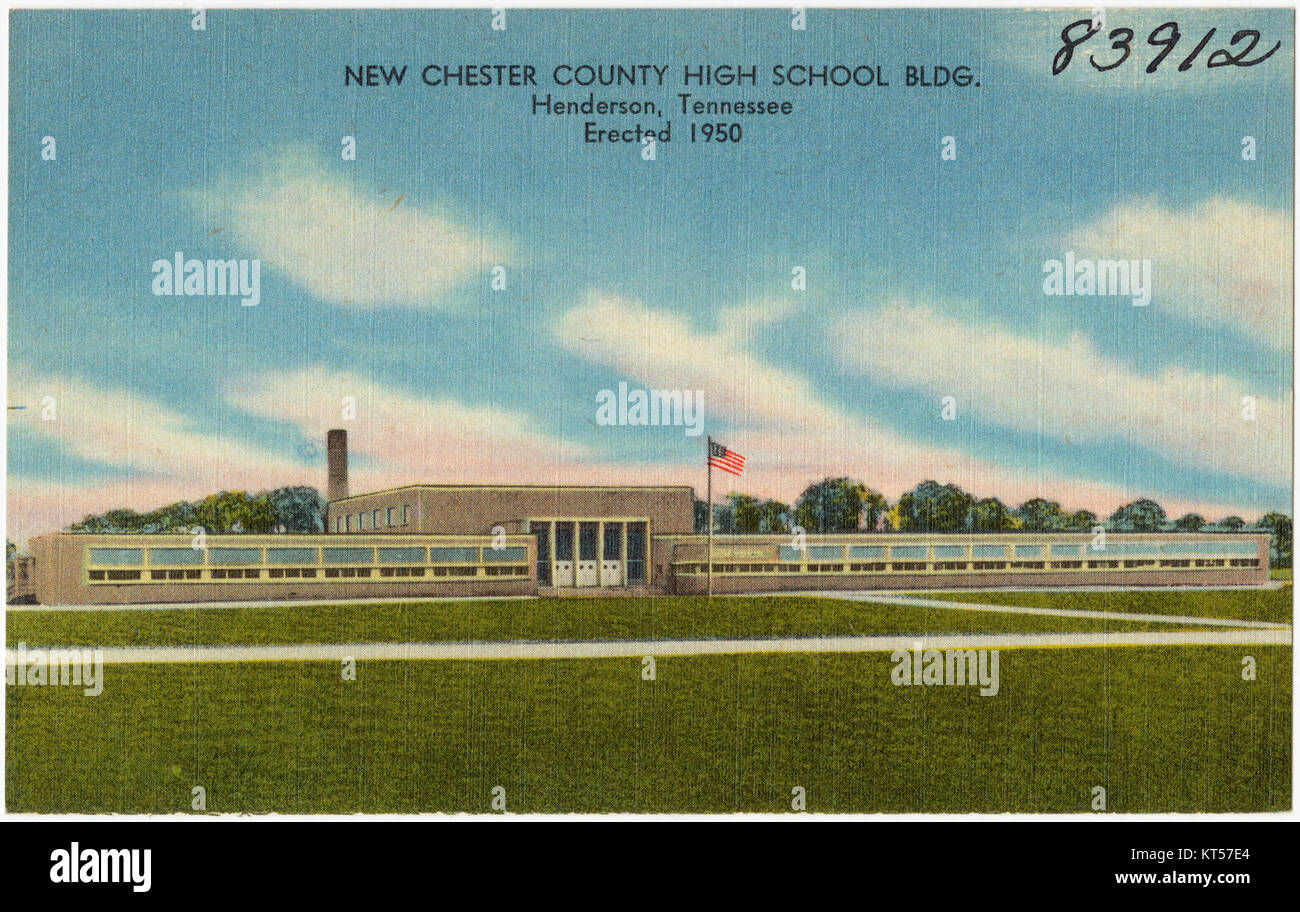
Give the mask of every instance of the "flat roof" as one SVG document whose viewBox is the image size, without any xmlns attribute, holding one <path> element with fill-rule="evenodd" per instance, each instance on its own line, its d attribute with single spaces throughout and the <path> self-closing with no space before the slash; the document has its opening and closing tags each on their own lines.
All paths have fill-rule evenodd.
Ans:
<svg viewBox="0 0 1300 912">
<path fill-rule="evenodd" d="M 562 484 L 540 485 L 505 484 L 437 484 L 415 483 L 350 495 L 330 502 L 330 504 L 404 490 L 446 490 L 450 489 L 479 490 L 579 491 L 689 491 L 694 493 L 694 487 L 687 485 L 566 485 Z"/>
</svg>

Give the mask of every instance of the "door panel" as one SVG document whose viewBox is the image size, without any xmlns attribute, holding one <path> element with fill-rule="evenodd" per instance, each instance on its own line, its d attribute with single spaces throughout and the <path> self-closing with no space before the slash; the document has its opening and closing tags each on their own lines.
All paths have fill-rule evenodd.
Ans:
<svg viewBox="0 0 1300 912">
<path fill-rule="evenodd" d="M 580 586 L 598 586 L 600 582 L 598 567 L 597 550 L 599 524 L 594 522 L 583 522 L 578 524 L 578 559 L 576 571 L 577 578 L 575 585 Z"/>
<path fill-rule="evenodd" d="M 557 560 L 555 564 L 555 585 L 561 587 L 575 585 L 575 574 L 574 563 L 571 561 L 561 561 Z"/>
<path fill-rule="evenodd" d="M 618 560 L 609 561 L 601 561 L 600 585 L 608 587 L 624 586 L 624 581 L 623 562 Z"/>
</svg>

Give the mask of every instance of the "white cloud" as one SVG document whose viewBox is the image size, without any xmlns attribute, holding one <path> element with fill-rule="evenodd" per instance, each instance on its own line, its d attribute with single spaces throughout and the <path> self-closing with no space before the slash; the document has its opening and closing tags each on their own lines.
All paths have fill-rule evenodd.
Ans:
<svg viewBox="0 0 1300 912">
<path fill-rule="evenodd" d="M 24 413 L 29 419 L 25 427 L 33 433 L 57 441 L 63 450 L 85 460 L 105 464 L 126 473 L 194 481 L 219 487 L 272 479 L 296 467 L 292 460 L 245 442 L 237 432 L 217 433 L 196 431 L 194 420 L 155 399 L 125 389 L 104 387 L 75 377 L 45 374 L 17 366 L 10 372 L 10 393 L 31 404 Z M 43 420 L 45 398 L 53 398 L 53 420 Z"/>
<path fill-rule="evenodd" d="M 329 428 L 347 429 L 350 453 L 365 457 L 370 467 L 354 467 L 354 491 L 394 484 L 484 481 L 514 474 L 514 481 L 533 481 L 590 454 L 586 447 L 534 430 L 537 423 L 531 416 L 487 404 L 467 404 L 451 398 L 427 398 L 355 373 L 316 366 L 300 370 L 268 372 L 244 378 L 225 392 L 230 405 L 266 419 L 289 423 L 308 438 L 322 440 Z M 344 417 L 345 399 L 355 408 L 355 417 Z"/>
<path fill-rule="evenodd" d="M 61 454 L 110 467 L 83 481 L 62 481 L 64 456 L 57 456 L 35 473 L 8 478 L 7 522 L 11 537 L 21 538 L 63 528 L 88 514 L 121 507 L 143 510 L 224 490 L 239 489 L 253 491 L 285 485 L 315 483 L 321 470 L 247 442 L 238 431 L 205 432 L 196 430 L 194 421 L 155 399 L 126 390 L 106 387 L 74 377 L 46 374 L 16 365 L 9 375 L 10 401 L 26 403 L 28 408 L 19 413 L 25 430 L 53 442 Z M 53 420 L 45 420 L 47 397 L 52 398 Z"/>
<path fill-rule="evenodd" d="M 798 310 L 798 305 L 790 299 L 770 298 L 750 301 L 742 304 L 722 307 L 717 310 L 716 321 L 719 332 L 739 343 L 748 342 L 758 330 L 777 325 L 791 318 Z"/>
<path fill-rule="evenodd" d="M 1255 342 L 1279 350 L 1287 350 L 1292 342 L 1293 221 L 1288 213 L 1230 199 L 1212 198 L 1187 209 L 1164 208 L 1152 200 L 1133 200 L 1117 206 L 1096 220 L 1073 231 L 1061 242 L 1079 257 L 1151 259 L 1155 287 L 1154 306 L 1215 326 L 1231 326 Z"/>
<path fill-rule="evenodd" d="M 1035 496 L 1051 497 L 1073 507 L 1107 512 L 1139 496 L 1156 496 L 1168 510 L 1197 510 L 1214 517 L 1231 511 L 1221 505 L 1159 496 L 1160 492 L 1130 491 L 1122 486 L 1044 471 L 1010 469 L 962 451 L 915 442 L 864 417 L 847 412 L 821 397 L 808 380 L 794 372 L 763 363 L 726 331 L 701 332 L 679 315 L 610 296 L 594 295 L 562 315 L 553 328 L 555 336 L 573 352 L 654 388 L 702 389 L 710 426 L 731 425 L 723 442 L 747 456 L 746 475 L 735 487 L 754 494 L 791 500 L 809 483 L 831 475 L 857 476 L 893 499 L 926 478 L 953 483 L 982 496 L 997 496 L 1014 505 Z M 730 478 L 714 478 L 726 485 Z"/>
<path fill-rule="evenodd" d="M 469 229 L 445 215 L 424 208 L 398 190 L 387 191 L 381 198 L 313 165 L 306 155 L 290 152 L 251 182 L 218 188 L 199 195 L 193 200 L 213 223 L 228 228 L 230 235 L 251 250 L 267 267 L 280 272 L 317 297 L 345 307 L 442 306 L 444 294 L 493 267 L 511 261 L 507 245 Z"/>
<path fill-rule="evenodd" d="M 1170 367 L 1156 376 L 1141 375 L 1116 360 L 1101 355 L 1081 333 L 1056 342 L 1012 334 L 992 326 L 965 323 L 921 306 L 895 302 L 877 311 L 850 313 L 832 327 L 827 340 L 846 368 L 892 385 L 921 389 L 937 398 L 950 394 L 984 420 L 1021 431 L 1039 431 L 1080 444 L 1117 439 L 1160 454 L 1172 462 L 1284 485 L 1290 479 L 1292 403 L 1270 398 L 1232 378 Z M 1243 420 L 1243 398 L 1255 395 L 1255 421 Z"/>
</svg>

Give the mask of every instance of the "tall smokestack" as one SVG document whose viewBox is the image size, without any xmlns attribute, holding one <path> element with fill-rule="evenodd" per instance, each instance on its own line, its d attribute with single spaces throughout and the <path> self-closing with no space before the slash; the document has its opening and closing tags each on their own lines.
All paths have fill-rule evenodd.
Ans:
<svg viewBox="0 0 1300 912">
<path fill-rule="evenodd" d="M 348 494 L 347 432 L 343 429 L 332 429 L 327 432 L 327 500 L 332 502 L 346 498 Z"/>
</svg>

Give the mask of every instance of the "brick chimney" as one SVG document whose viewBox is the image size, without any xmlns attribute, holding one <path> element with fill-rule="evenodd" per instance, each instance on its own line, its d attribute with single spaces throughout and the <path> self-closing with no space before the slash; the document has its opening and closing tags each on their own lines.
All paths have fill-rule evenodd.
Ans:
<svg viewBox="0 0 1300 912">
<path fill-rule="evenodd" d="M 327 431 L 327 500 L 332 502 L 346 498 L 348 494 L 347 432 L 343 429 L 332 429 Z"/>
</svg>

